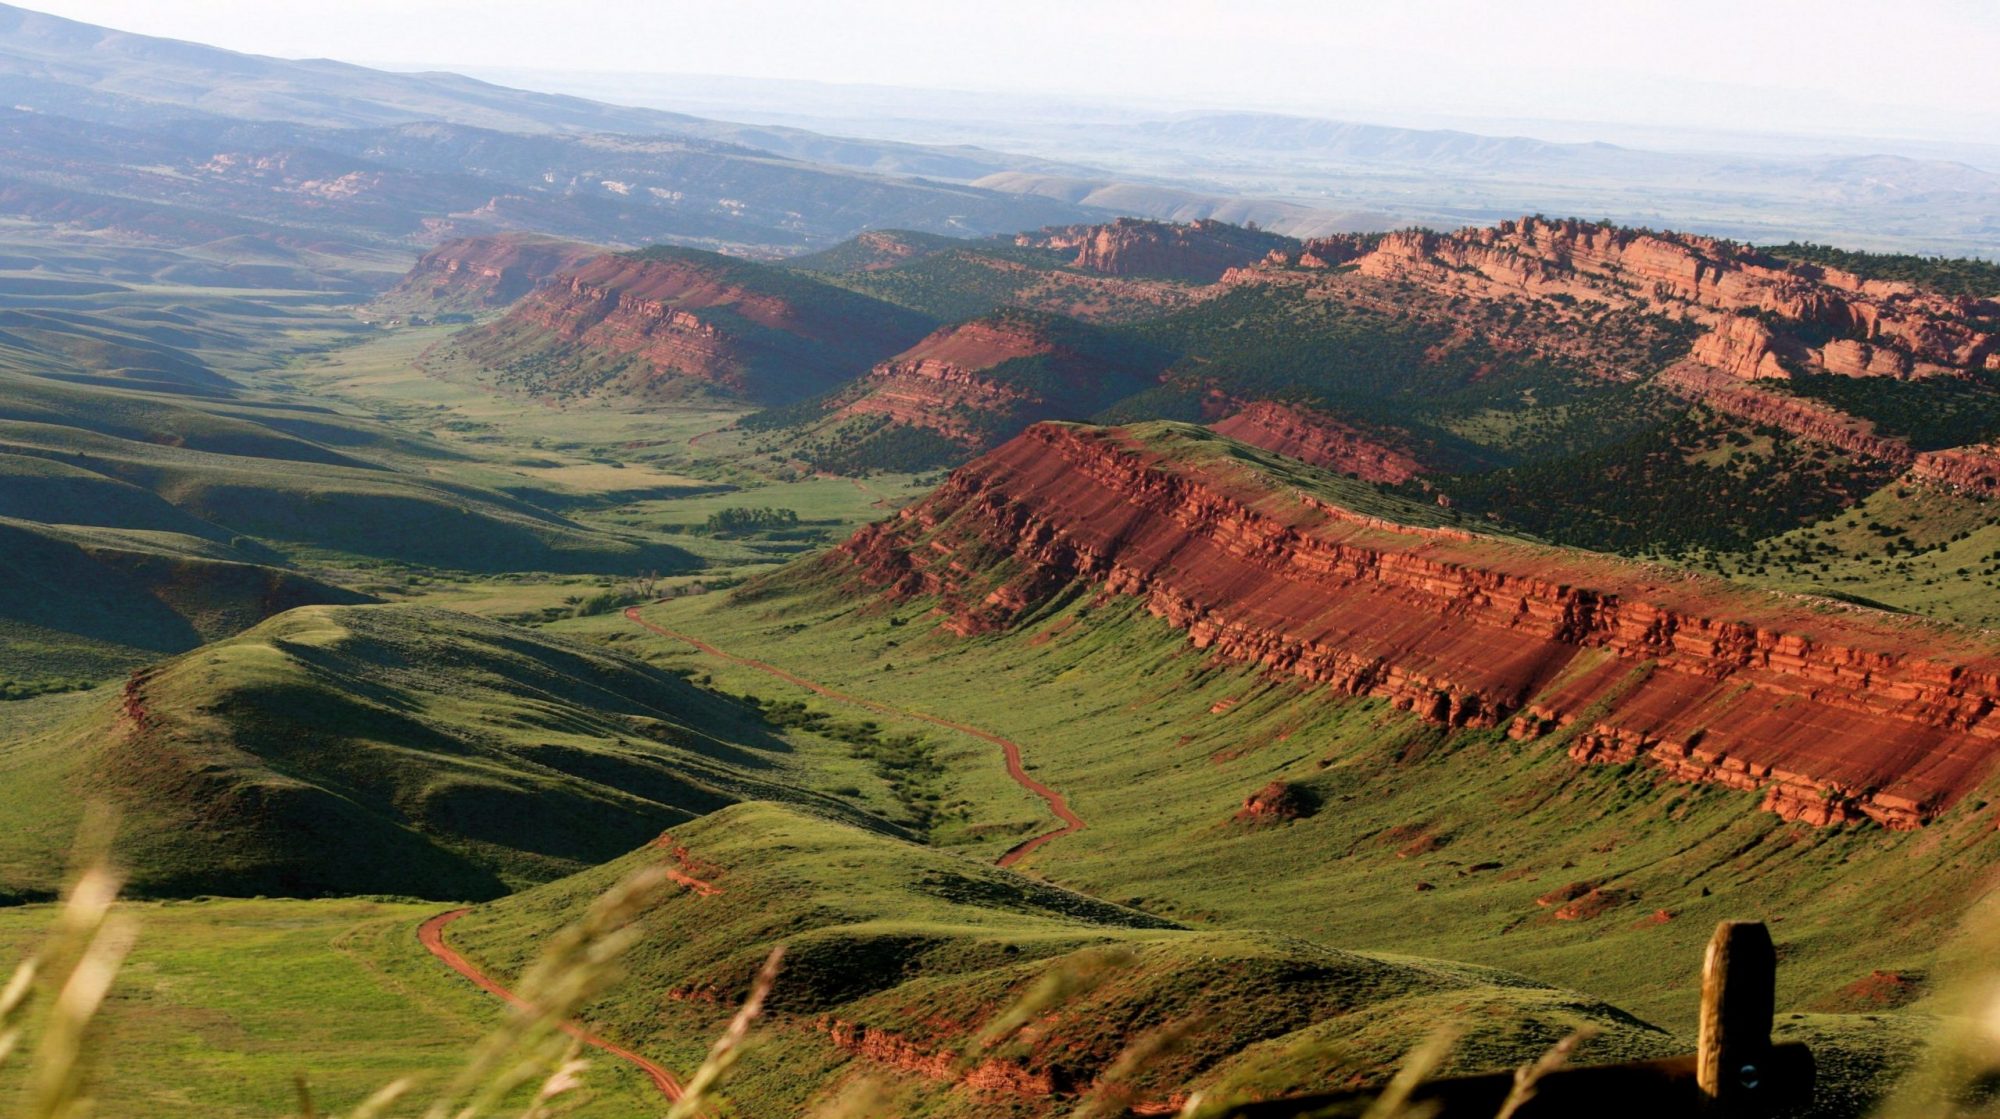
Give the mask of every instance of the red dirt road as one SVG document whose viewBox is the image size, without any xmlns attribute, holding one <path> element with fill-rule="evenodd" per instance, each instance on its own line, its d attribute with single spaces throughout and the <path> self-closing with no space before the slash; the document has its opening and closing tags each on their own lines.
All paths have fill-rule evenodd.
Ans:
<svg viewBox="0 0 2000 1119">
<path fill-rule="evenodd" d="M 1086 828 L 1086 822 L 1069 807 L 1064 796 L 1027 774 L 1023 764 L 1021 747 L 1013 741 L 978 728 L 847 694 L 801 677 L 767 663 L 729 653 L 689 635 L 654 624 L 641 617 L 637 606 L 625 609 L 626 619 L 659 635 L 691 645 L 703 653 L 746 666 L 829 698 L 895 717 L 917 720 L 974 737 L 1001 747 L 1008 775 L 1019 785 L 1043 800 L 1064 826 L 1028 838 L 999 857 L 997 866 L 1011 866 L 1044 844 Z"/>
<path fill-rule="evenodd" d="M 478 969 L 446 943 L 444 935 L 448 926 L 469 913 L 470 909 L 459 909 L 440 914 L 427 920 L 418 930 L 419 942 L 434 956 L 482 989 L 514 1005 L 526 1005 L 523 999 Z M 574 1021 L 561 1023 L 563 1031 L 587 1045 L 600 1049 L 635 1066 L 648 1075 L 660 1092 L 670 1103 L 679 1101 L 683 1092 L 682 1084 L 668 1070 L 647 1058 L 598 1036 Z"/>
</svg>

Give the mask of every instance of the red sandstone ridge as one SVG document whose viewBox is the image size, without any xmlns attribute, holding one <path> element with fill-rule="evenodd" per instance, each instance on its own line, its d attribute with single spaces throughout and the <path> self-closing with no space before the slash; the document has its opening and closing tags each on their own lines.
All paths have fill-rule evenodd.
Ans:
<svg viewBox="0 0 2000 1119">
<path fill-rule="evenodd" d="M 424 254 L 413 268 L 381 301 L 384 306 L 402 309 L 437 311 L 462 311 L 492 309 L 513 303 L 556 275 L 573 269 L 605 250 L 584 244 L 526 232 L 463 238 L 444 243 Z"/>
<path fill-rule="evenodd" d="M 1130 218 L 1120 218 L 1111 224 L 1054 227 L 1015 236 L 1016 245 L 1075 254 L 1071 266 L 1108 275 L 1161 277 L 1197 283 L 1214 283 L 1230 269 L 1254 263 L 1269 254 L 1294 248 L 1298 243 L 1285 237 L 1213 220 L 1203 219 L 1187 225 Z"/>
<path fill-rule="evenodd" d="M 532 392 L 559 397 L 610 391 L 642 396 L 668 396 L 700 391 L 765 402 L 792 400 L 824 391 L 920 338 L 930 324 L 917 314 L 786 270 L 697 250 L 659 247 L 641 252 L 600 256 L 542 286 L 497 322 L 461 335 L 464 352 L 502 374 L 502 380 Z"/>
<path fill-rule="evenodd" d="M 1742 381 L 1717 368 L 1691 361 L 1667 369 L 1657 382 L 1715 410 L 1757 423 L 1775 427 L 1798 437 L 1834 446 L 1853 454 L 1904 466 L 1912 465 L 1918 455 L 1904 440 L 1878 433 L 1872 423 L 1815 400 L 1790 395 L 1772 387 Z"/>
<path fill-rule="evenodd" d="M 824 561 L 896 596 L 937 596 L 957 632 L 1002 629 L 1023 612 L 1079 580 L 1139 600 L 1211 654 L 1320 683 L 1332 695 L 1377 696 L 1424 719 L 1456 726 L 1499 727 L 1528 740 L 1565 727 L 1569 753 L 1580 762 L 1646 761 L 1675 777 L 1763 791 L 1765 808 L 1819 825 L 1868 817 L 1892 827 L 1915 827 L 1986 779 L 2000 730 L 2000 649 L 1978 635 L 1811 599 L 1755 592 L 1669 568 L 1358 514 L 1341 504 L 1344 482 L 1312 494 L 1262 473 L 1251 450 L 1182 424 L 1106 430 L 1045 423 L 955 473 L 931 498 L 859 533 Z"/>
<path fill-rule="evenodd" d="M 1058 316 L 1009 309 L 938 330 L 908 350 L 875 367 L 831 416 L 837 419 L 870 415 L 937 432 L 972 450 L 984 450 L 1039 419 L 1084 417 L 1150 382 L 1141 355 L 1124 350 L 1094 328 Z"/>
<path fill-rule="evenodd" d="M 1361 277 L 1415 285 L 1433 292 L 1485 300 L 1529 297 L 1643 310 L 1697 323 L 1706 330 L 1690 357 L 1743 380 L 1789 376 L 1795 371 L 1908 378 L 2000 369 L 2000 336 L 1970 326 L 1977 313 L 1990 313 L 1993 304 L 1916 289 L 1907 283 L 1863 279 L 1833 267 L 1781 261 L 1752 248 L 1701 236 L 1632 230 L 1590 223 L 1529 218 L 1444 234 L 1418 230 L 1308 241 L 1297 252 L 1276 254 L 1263 267 L 1232 275 L 1231 282 L 1255 282 L 1271 270 L 1347 268 Z M 1827 340 L 1809 346 L 1804 337 Z"/>
<path fill-rule="evenodd" d="M 1330 471 L 1376 482 L 1402 483 L 1426 471 L 1426 466 L 1410 451 L 1382 435 L 1371 433 L 1323 412 L 1297 405 L 1261 400 L 1213 425 L 1213 430 L 1244 443 L 1301 460 Z"/>
</svg>

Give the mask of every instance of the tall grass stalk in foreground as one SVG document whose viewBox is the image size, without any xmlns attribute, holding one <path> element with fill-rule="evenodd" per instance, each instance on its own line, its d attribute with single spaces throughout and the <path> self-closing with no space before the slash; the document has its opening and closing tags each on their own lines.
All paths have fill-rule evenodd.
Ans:
<svg viewBox="0 0 2000 1119">
<path fill-rule="evenodd" d="M 561 1027 L 589 1003 L 625 977 L 620 958 L 640 937 L 636 919 L 659 898 L 669 881 L 663 868 L 648 867 L 623 880 L 591 905 L 582 921 L 557 933 L 521 979 L 517 991 L 518 997 L 501 1026 L 476 1046 L 466 1064 L 424 1111 L 424 1119 L 475 1119 L 496 1114 L 503 1101 L 537 1079 L 543 1083 L 526 1115 L 545 1115 L 548 1101 L 576 1086 L 581 1069 L 576 1042 L 563 1032 Z"/>
<path fill-rule="evenodd" d="M 38 1016 L 19 1119 L 71 1119 L 86 1112 L 85 1083 L 89 1065 L 90 1026 L 137 937 L 137 923 L 112 911 L 123 880 L 107 858 L 113 826 L 107 813 L 91 812 L 79 836 L 76 861 L 83 868 L 65 892 L 50 939 L 20 964 L 0 994 L 0 1065 L 17 1053 L 27 1032 L 26 1020 L 37 993 L 51 993 Z"/>
<path fill-rule="evenodd" d="M 745 1002 L 733 1017 L 725 1032 L 717 1039 L 703 1063 L 685 1084 L 682 1096 L 669 1111 L 666 1119 L 689 1119 L 700 1114 L 714 1091 L 741 1058 L 742 1048 L 752 1025 L 761 1015 L 763 1007 L 775 983 L 785 950 L 782 944 L 772 950 L 761 969 Z"/>
</svg>

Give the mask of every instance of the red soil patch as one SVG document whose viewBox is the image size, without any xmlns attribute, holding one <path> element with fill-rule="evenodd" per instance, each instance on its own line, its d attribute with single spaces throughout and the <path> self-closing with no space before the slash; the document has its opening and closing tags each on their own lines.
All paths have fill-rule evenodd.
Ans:
<svg viewBox="0 0 2000 1119">
<path fill-rule="evenodd" d="M 1920 992 L 1922 978 L 1898 972 L 1878 970 L 1840 990 L 1839 1005 L 1860 1009 L 1894 1009 L 1906 1005 L 1915 999 Z"/>
<path fill-rule="evenodd" d="M 674 840 L 670 833 L 664 833 L 651 842 L 650 846 L 666 851 L 676 865 L 664 869 L 671 880 L 690 889 L 704 897 L 718 896 L 723 893 L 723 889 L 696 875 L 714 876 L 720 868 L 693 858 L 688 849 Z"/>
<path fill-rule="evenodd" d="M 1274 780 L 1248 797 L 1232 818 L 1233 823 L 1264 824 L 1289 822 L 1310 815 L 1316 806 L 1315 799 L 1310 793 L 1280 780 Z"/>
</svg>

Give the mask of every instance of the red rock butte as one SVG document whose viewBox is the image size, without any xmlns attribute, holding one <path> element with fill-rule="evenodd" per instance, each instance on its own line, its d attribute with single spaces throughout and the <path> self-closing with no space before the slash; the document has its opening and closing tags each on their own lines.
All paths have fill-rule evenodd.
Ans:
<svg viewBox="0 0 2000 1119">
<path fill-rule="evenodd" d="M 555 276 L 575 268 L 605 251 L 601 248 L 537 234 L 511 233 L 460 238 L 440 245 L 425 254 L 388 295 L 388 299 L 416 299 L 448 309 L 485 309 L 505 306 L 530 293 Z"/>
<path fill-rule="evenodd" d="M 1025 609 L 1077 580 L 1135 598 L 1211 654 L 1309 680 L 1337 695 L 1380 697 L 1424 719 L 1457 727 L 1498 728 L 1525 740 L 1553 735 L 1578 762 L 1646 761 L 1677 778 L 1763 791 L 1764 808 L 1818 825 L 1871 818 L 1892 829 L 1917 827 L 1987 778 L 2000 730 L 2000 646 L 1979 634 L 1808 597 L 1751 591 L 1674 569 L 1468 532 L 1442 523 L 1404 524 L 1357 512 L 1268 472 L 1248 448 L 1180 424 L 1103 429 L 1044 423 L 961 469 L 928 499 L 860 532 L 822 562 L 899 597 L 938 596 L 950 627 L 963 635 L 1003 628 Z"/>
<path fill-rule="evenodd" d="M 600 255 L 551 279 L 495 323 L 466 332 L 468 353 L 486 360 L 518 358 L 517 345 L 557 360 L 541 389 L 571 387 L 594 391 L 604 379 L 603 367 L 618 367 L 623 389 L 642 394 L 677 381 L 699 382 L 723 393 L 753 399 L 809 395 L 850 379 L 856 371 L 913 343 L 929 324 L 913 313 L 784 271 L 712 253 L 659 247 L 642 252 Z M 574 357 L 601 363 L 596 369 L 564 370 L 562 362 Z"/>
</svg>

